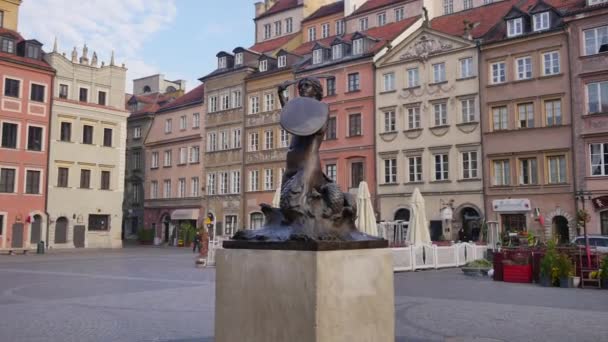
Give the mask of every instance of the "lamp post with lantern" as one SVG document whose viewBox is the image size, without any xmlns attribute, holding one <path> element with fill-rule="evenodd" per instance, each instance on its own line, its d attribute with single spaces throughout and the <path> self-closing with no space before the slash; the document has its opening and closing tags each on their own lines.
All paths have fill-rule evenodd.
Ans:
<svg viewBox="0 0 608 342">
<path fill-rule="evenodd" d="M 590 247 L 589 242 L 587 231 L 587 219 L 585 216 L 582 221 L 583 221 L 583 228 L 585 243 L 585 247 L 587 258 L 587 264 L 589 268 L 591 265 Z M 586 200 L 592 200 L 591 192 L 582 190 L 575 193 L 575 197 L 578 201 L 579 199 L 582 203 L 582 211 L 583 215 L 587 215 L 585 208 L 585 204 Z M 578 217 L 580 215 L 577 215 L 577 219 Z"/>
</svg>

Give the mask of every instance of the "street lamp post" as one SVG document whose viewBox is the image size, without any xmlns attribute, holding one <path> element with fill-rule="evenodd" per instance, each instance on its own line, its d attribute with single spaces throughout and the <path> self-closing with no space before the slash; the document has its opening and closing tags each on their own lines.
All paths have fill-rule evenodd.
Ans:
<svg viewBox="0 0 608 342">
<path fill-rule="evenodd" d="M 583 220 L 583 228 L 585 243 L 585 247 L 587 258 L 587 263 L 588 261 L 587 267 L 591 267 L 591 263 L 590 248 L 586 224 L 586 216 Z M 586 214 L 585 207 L 585 201 L 586 199 L 590 200 L 592 199 L 591 194 L 591 192 L 587 191 L 578 191 L 576 194 L 576 199 L 580 199 L 582 203 L 582 210 L 584 214 Z"/>
</svg>

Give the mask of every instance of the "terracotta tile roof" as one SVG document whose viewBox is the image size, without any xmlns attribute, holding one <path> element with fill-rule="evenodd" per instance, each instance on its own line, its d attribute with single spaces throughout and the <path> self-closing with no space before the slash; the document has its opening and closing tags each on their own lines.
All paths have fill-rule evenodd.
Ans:
<svg viewBox="0 0 608 342">
<path fill-rule="evenodd" d="M 255 44 L 248 49 L 259 53 L 269 53 L 281 48 L 282 46 L 286 44 L 292 39 L 296 37 L 300 33 L 295 33 L 290 35 L 289 35 L 270 40 L 265 41 Z"/>
<path fill-rule="evenodd" d="M 350 15 L 357 15 L 371 11 L 372 11 L 379 8 L 396 4 L 403 3 L 410 1 L 414 1 L 412 0 L 368 0 Z"/>
<path fill-rule="evenodd" d="M 158 92 L 157 92 L 155 93 L 144 94 L 136 95 L 132 95 L 126 99 L 125 108 L 129 111 L 129 106 L 128 104 L 134 97 L 137 102 L 144 104 L 140 109 L 131 113 L 130 117 L 134 117 L 146 114 L 152 114 L 159 110 L 162 104 L 174 98 Z"/>
<path fill-rule="evenodd" d="M 338 13 L 344 12 L 344 1 L 338 1 L 321 7 L 306 18 L 302 21 L 303 23 L 309 21 Z"/>
<path fill-rule="evenodd" d="M 15 54 L 0 52 L 0 60 L 3 60 L 33 67 L 46 70 L 46 71 L 55 72 L 55 71 L 47 62 L 42 59 L 37 59 L 29 58 Z M 9 35 L 15 39 L 15 46 L 21 42 L 25 40 L 18 32 L 4 28 L 0 28 L 0 35 Z"/>
<path fill-rule="evenodd" d="M 298 0 L 278 0 L 274 5 L 265 12 L 259 16 L 254 19 L 255 20 L 259 19 L 278 13 L 292 9 L 301 6 L 303 6 L 303 4 L 298 5 Z"/>
<path fill-rule="evenodd" d="M 182 96 L 162 106 L 157 112 L 162 112 L 178 108 L 184 106 L 196 104 L 203 102 L 204 94 L 204 84 L 200 84 L 195 88 Z"/>
<path fill-rule="evenodd" d="M 362 31 L 361 33 L 371 38 L 378 40 L 368 52 L 376 52 L 382 48 L 387 42 L 395 38 L 420 18 L 420 16 L 410 17 L 398 22 L 394 22 L 386 25 L 372 28 L 366 31 Z M 318 43 L 325 46 L 329 46 L 337 37 L 340 37 L 344 41 L 350 43 L 354 32 L 343 36 L 332 36 L 321 40 L 304 43 L 294 50 L 293 53 L 300 55 L 310 54 L 312 52 L 312 48 Z"/>
</svg>

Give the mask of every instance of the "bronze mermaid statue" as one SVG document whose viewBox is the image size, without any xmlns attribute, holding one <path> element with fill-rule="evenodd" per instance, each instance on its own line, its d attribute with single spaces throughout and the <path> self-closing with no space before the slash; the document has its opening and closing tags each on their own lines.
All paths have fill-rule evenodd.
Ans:
<svg viewBox="0 0 608 342">
<path fill-rule="evenodd" d="M 233 236 L 233 240 L 268 241 L 274 242 L 287 241 L 355 241 L 378 240 L 379 238 L 358 231 L 355 224 L 357 213 L 356 200 L 352 194 L 342 192 L 335 182 L 322 172 L 319 150 L 326 132 L 329 112 L 329 106 L 322 102 L 323 89 L 318 79 L 311 77 L 307 77 L 296 81 L 289 81 L 278 86 L 278 94 L 282 109 L 280 123 L 292 136 L 286 159 L 286 169 L 282 177 L 280 208 L 274 208 L 267 204 L 261 204 L 261 209 L 265 217 L 265 225 L 259 230 L 240 230 Z M 284 90 L 296 82 L 299 96 L 287 102 L 284 97 Z"/>
</svg>

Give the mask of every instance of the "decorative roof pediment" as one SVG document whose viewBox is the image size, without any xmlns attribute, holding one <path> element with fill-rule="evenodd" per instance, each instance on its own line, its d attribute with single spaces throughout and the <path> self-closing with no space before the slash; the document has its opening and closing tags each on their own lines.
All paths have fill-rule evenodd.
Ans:
<svg viewBox="0 0 608 342">
<path fill-rule="evenodd" d="M 506 20 L 508 20 L 523 17 L 528 17 L 528 14 L 526 13 L 520 9 L 514 6 L 513 6 L 509 12 L 505 15 L 503 19 Z"/>
<path fill-rule="evenodd" d="M 273 60 L 273 61 L 277 59 L 267 54 L 261 54 L 258 60 L 262 61 L 263 60 Z"/>
<path fill-rule="evenodd" d="M 377 39 L 374 38 L 369 36 L 364 33 L 360 32 L 355 32 L 351 38 L 350 40 L 352 41 L 363 38 L 366 39 L 368 39 L 376 41 Z"/>
<path fill-rule="evenodd" d="M 312 49 L 313 50 L 322 49 L 326 49 L 326 50 L 330 48 L 318 42 L 316 42 Z"/>
<path fill-rule="evenodd" d="M 540 0 L 528 11 L 530 14 L 534 14 L 542 12 L 551 11 L 555 11 L 555 9 L 551 6 L 545 3 L 544 1 Z"/>
</svg>

